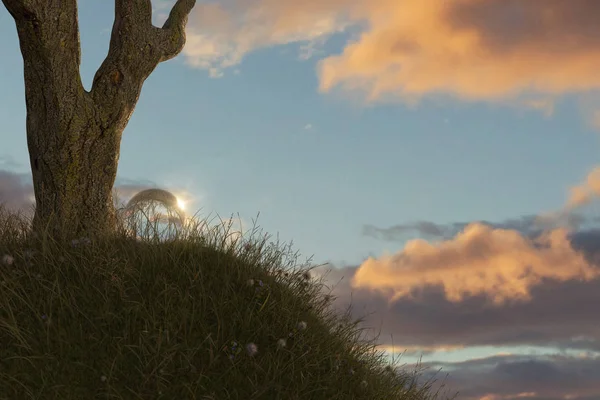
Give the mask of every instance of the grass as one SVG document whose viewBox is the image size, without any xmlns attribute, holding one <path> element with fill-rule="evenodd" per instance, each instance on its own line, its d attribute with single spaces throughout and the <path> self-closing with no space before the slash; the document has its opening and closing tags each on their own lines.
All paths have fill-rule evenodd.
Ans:
<svg viewBox="0 0 600 400">
<path fill-rule="evenodd" d="M 0 208 L 0 399 L 59 399 L 63 400 L 100 399 L 307 399 L 371 399 L 423 400 L 439 398 L 439 389 L 432 394 L 432 382 L 419 383 L 417 370 L 411 373 L 385 361 L 383 354 L 375 350 L 376 342 L 361 339 L 360 320 L 350 319 L 350 307 L 342 316 L 331 308 L 333 296 L 325 293 L 326 286 L 311 277 L 312 264 L 298 262 L 298 254 L 292 252 L 291 246 L 269 241 L 269 237 L 255 238 L 258 231 L 254 228 L 250 238 L 232 234 L 230 225 L 211 229 L 195 219 L 172 241 L 158 241 L 156 237 L 131 238 L 123 218 L 114 238 L 96 241 L 82 240 L 62 244 L 44 234 L 32 235 L 29 220 Z"/>
</svg>

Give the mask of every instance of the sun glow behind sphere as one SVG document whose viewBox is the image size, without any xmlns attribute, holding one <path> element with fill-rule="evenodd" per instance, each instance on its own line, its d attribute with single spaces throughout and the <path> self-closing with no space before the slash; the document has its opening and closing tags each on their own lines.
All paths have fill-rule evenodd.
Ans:
<svg viewBox="0 0 600 400">
<path fill-rule="evenodd" d="M 186 218 L 183 209 L 185 202 L 182 197 L 177 196 L 167 190 L 155 188 L 150 188 L 137 193 L 130 199 L 125 207 L 124 211 L 131 224 L 131 229 L 137 236 L 146 237 L 157 237 L 161 239 L 172 237 L 186 224 Z"/>
</svg>

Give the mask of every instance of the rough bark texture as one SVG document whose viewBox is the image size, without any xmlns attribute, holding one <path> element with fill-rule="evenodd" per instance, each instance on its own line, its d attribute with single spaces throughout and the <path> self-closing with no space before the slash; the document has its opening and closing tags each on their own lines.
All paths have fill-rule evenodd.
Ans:
<svg viewBox="0 0 600 400">
<path fill-rule="evenodd" d="M 33 229 L 49 229 L 54 233 L 71 237 L 114 231 L 116 221 L 112 193 L 117 171 L 121 137 L 139 97 L 143 83 L 160 62 L 171 59 L 181 52 L 185 43 L 185 27 L 189 13 L 195 4 L 195 0 L 177 0 L 162 28 L 152 26 L 152 9 L 150 0 L 115 0 L 115 16 L 108 55 L 96 73 L 89 93 L 83 87 L 79 71 L 81 54 L 77 12 L 77 0 L 1 0 L 15 21 L 23 57 L 27 115 L 26 127 L 36 204 Z"/>
</svg>

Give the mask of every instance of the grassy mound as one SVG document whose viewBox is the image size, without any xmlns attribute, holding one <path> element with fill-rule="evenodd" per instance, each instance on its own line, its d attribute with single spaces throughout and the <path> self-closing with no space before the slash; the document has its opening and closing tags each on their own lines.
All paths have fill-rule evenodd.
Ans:
<svg viewBox="0 0 600 400">
<path fill-rule="evenodd" d="M 132 239 L 123 228 L 113 238 L 100 241 L 81 240 L 70 243 L 58 243 L 45 235 L 31 235 L 25 218 L 0 210 L 0 399 L 53 399 L 70 400 L 93 399 L 324 399 L 410 399 L 417 400 L 438 398 L 438 393 L 431 394 L 431 384 L 418 385 L 415 376 L 386 363 L 382 354 L 375 351 L 375 343 L 361 340 L 359 321 L 351 321 L 349 309 L 344 316 L 336 314 L 330 306 L 332 297 L 324 293 L 323 284 L 310 278 L 311 265 L 297 263 L 297 255 L 291 252 L 290 247 L 268 242 L 268 238 L 243 240 L 230 235 L 227 228 L 218 230 L 199 229 L 201 224 L 190 225 L 177 239 L 166 241 Z"/>
</svg>

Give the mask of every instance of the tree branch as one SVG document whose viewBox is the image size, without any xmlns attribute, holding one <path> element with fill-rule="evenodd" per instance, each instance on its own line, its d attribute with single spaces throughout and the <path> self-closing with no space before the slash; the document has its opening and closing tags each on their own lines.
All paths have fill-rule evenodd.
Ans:
<svg viewBox="0 0 600 400">
<path fill-rule="evenodd" d="M 24 74 L 26 90 L 26 95 L 39 86 L 45 89 L 45 93 L 49 102 L 45 107 L 54 107 L 54 103 L 49 100 L 70 103 L 75 103 L 79 94 L 83 91 L 79 70 L 81 53 L 77 14 L 77 0 L 1 0 L 15 21 L 24 65 Z"/>
<path fill-rule="evenodd" d="M 171 59 L 181 52 L 185 44 L 186 39 L 185 34 L 185 28 L 187 24 L 188 17 L 196 2 L 196 0 L 178 0 L 172 9 L 167 19 L 163 25 L 159 39 L 163 53 L 160 61 L 165 61 Z"/>
<path fill-rule="evenodd" d="M 152 23 L 152 9 L 151 0 L 115 0 L 115 21 L 118 20 L 126 24 L 135 24 L 144 29 L 149 29 Z"/>
<path fill-rule="evenodd" d="M 172 9 L 167 20 L 164 23 L 162 28 L 168 30 L 176 27 L 183 29 L 187 22 L 188 16 L 195 5 L 196 0 L 178 0 Z"/>
<path fill-rule="evenodd" d="M 2 0 L 6 8 L 11 15 L 16 21 L 25 20 L 30 20 L 35 18 L 36 12 L 39 11 L 39 7 L 37 7 L 35 0 Z"/>
<path fill-rule="evenodd" d="M 77 71 L 70 70 L 71 65 L 63 65 L 62 70 L 68 69 L 70 73 L 75 72 L 79 76 L 80 55 L 81 51 L 77 15 L 77 0 L 64 0 L 60 1 L 42 0 L 1 0 L 14 19 L 16 24 L 22 51 L 24 50 L 23 46 L 27 46 L 28 53 L 37 53 L 41 51 L 47 54 L 54 52 L 69 52 L 71 57 L 77 61 L 75 67 Z M 46 55 L 45 58 L 53 58 Z"/>
<path fill-rule="evenodd" d="M 185 45 L 185 26 L 187 25 L 188 17 L 194 6 L 196 4 L 196 0 L 177 0 L 163 26 L 158 39 L 161 44 L 163 52 L 161 59 L 161 61 L 169 60 L 178 55 Z"/>
<path fill-rule="evenodd" d="M 142 84 L 160 62 L 173 58 L 180 53 L 185 44 L 185 27 L 188 16 L 195 4 L 196 0 L 177 0 L 170 13 L 169 17 L 161 29 L 152 25 L 152 9 L 150 0 L 115 0 L 115 16 L 108 55 L 96 73 L 93 82 L 91 93 L 93 98 L 106 115 L 103 117 L 108 121 L 119 121 L 126 124 L 132 112 L 141 91 Z"/>
</svg>

